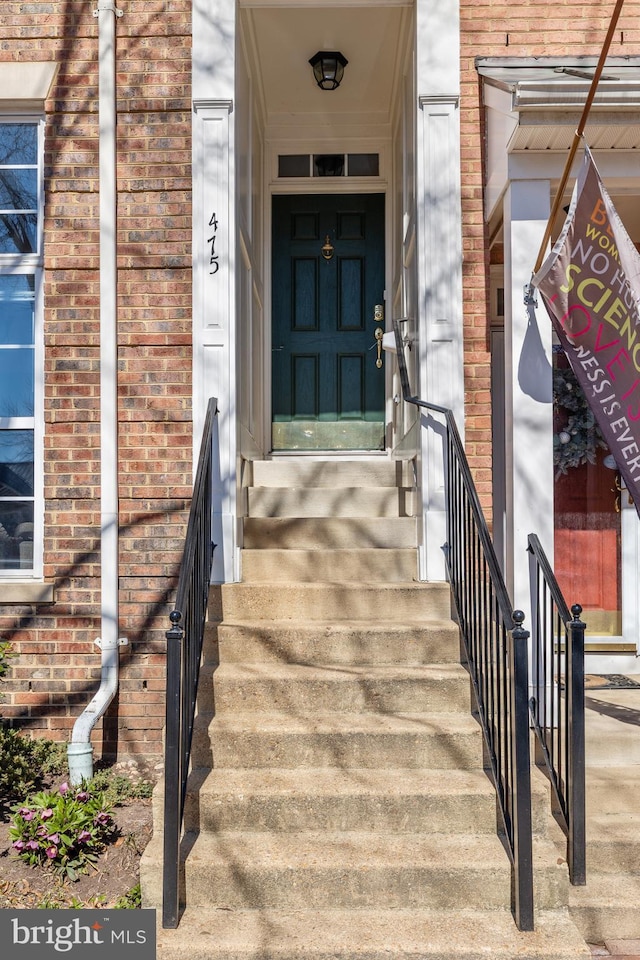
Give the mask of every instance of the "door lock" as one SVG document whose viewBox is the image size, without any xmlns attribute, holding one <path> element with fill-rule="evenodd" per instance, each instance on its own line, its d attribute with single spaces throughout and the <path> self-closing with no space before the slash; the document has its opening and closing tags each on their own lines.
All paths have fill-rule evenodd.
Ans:
<svg viewBox="0 0 640 960">
<path fill-rule="evenodd" d="M 374 307 L 374 321 L 378 322 L 382 322 L 384 319 L 384 306 L 381 304 L 376 304 Z"/>
</svg>

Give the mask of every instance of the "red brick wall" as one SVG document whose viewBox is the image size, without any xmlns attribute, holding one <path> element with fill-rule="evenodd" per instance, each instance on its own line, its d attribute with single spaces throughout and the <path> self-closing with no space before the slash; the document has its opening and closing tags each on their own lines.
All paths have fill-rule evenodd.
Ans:
<svg viewBox="0 0 640 960">
<path fill-rule="evenodd" d="M 474 61 L 477 56 L 524 57 L 528 56 L 583 55 L 599 56 L 615 5 L 614 0 L 606 2 L 568 2 L 517 0 L 509 4 L 486 0 L 463 0 L 461 7 L 461 148 L 464 280 L 466 441 L 472 467 L 485 508 L 491 508 L 491 466 L 490 373 L 488 307 L 488 240 L 483 220 L 483 153 L 481 89 Z M 626 1 L 609 53 L 619 56 L 640 54 L 640 4 Z M 532 267 L 538 252 L 532 251 Z"/>
<path fill-rule="evenodd" d="M 117 19 L 118 363 L 120 480 L 120 631 L 130 642 L 121 652 L 121 692 L 104 719 L 104 753 L 137 754 L 152 758 L 160 753 L 164 706 L 164 639 L 191 485 L 191 444 L 190 1 L 125 0 L 123 17 Z M 10 640 L 19 656 L 13 660 L 0 712 L 19 721 L 28 731 L 67 740 L 74 722 L 98 687 L 101 655 L 94 641 L 100 634 L 99 289 L 97 21 L 89 0 L 3 0 L 0 24 L 0 60 L 58 60 L 59 72 L 46 107 L 45 336 L 45 577 L 55 583 L 55 603 L 50 606 L 7 606 L 0 603 L 0 636 Z M 92 737 L 100 756 L 103 723 Z"/>
<path fill-rule="evenodd" d="M 165 632 L 191 484 L 190 68 L 190 0 L 125 0 L 123 17 L 117 20 L 118 100 L 118 311 L 121 541 L 120 584 L 121 632 L 130 642 L 123 651 L 120 696 L 104 720 L 106 751 L 154 756 L 161 752 Z M 0 590 L 0 636 L 10 639 L 19 654 L 2 689 L 5 699 L 0 711 L 33 731 L 64 740 L 98 685 L 100 656 L 94 642 L 100 633 L 99 554 L 99 432 L 97 23 L 90 0 L 3 0 L 0 22 L 0 60 L 15 61 L 56 58 L 61 66 L 47 108 L 46 140 L 45 339 L 46 343 L 45 448 L 45 576 L 55 582 L 56 602 L 51 606 L 2 606 Z M 599 53 L 614 3 L 509 3 L 466 0 L 461 11 L 462 49 L 461 119 L 467 444 L 482 497 L 490 502 L 490 434 L 487 278 L 488 254 L 482 202 L 481 94 L 474 57 Z M 611 53 L 640 54 L 640 4 L 626 2 Z M 101 724 L 94 739 L 100 752 Z"/>
</svg>

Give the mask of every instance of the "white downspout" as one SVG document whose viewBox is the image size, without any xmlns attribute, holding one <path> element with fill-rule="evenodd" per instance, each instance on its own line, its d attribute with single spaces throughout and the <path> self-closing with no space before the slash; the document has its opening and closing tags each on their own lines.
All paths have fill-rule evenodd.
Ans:
<svg viewBox="0 0 640 960">
<path fill-rule="evenodd" d="M 117 280 L 116 243 L 116 94 L 115 19 L 123 15 L 110 0 L 99 0 L 93 14 L 98 20 L 99 76 L 99 205 L 100 227 L 100 412 L 101 434 L 100 448 L 101 510 L 101 637 L 95 641 L 101 650 L 101 682 L 97 693 L 75 723 L 68 749 L 70 781 L 73 785 L 93 776 L 93 749 L 90 742 L 91 731 L 117 693 L 119 660 L 118 647 L 127 641 L 119 638 L 118 591 L 118 430 L 117 407 L 117 317 L 116 302 Z"/>
</svg>

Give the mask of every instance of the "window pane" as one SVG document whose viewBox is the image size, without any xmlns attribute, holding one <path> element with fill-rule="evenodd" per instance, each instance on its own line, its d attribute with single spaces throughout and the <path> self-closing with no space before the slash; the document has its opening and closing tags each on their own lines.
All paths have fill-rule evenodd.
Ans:
<svg viewBox="0 0 640 960">
<path fill-rule="evenodd" d="M 378 154 L 350 154 L 348 157 L 348 170 L 349 176 L 379 176 L 379 159 Z"/>
<path fill-rule="evenodd" d="M 310 164 L 309 155 L 280 155 L 278 159 L 279 166 L 278 171 L 279 177 L 308 177 L 310 174 Z"/>
<path fill-rule="evenodd" d="M 323 177 L 339 177 L 344 175 L 344 155 L 314 155 L 314 171 L 316 176 Z"/>
<path fill-rule="evenodd" d="M 37 236 L 37 213 L 27 214 L 0 214 L 0 253 L 31 253 L 36 252 Z"/>
<path fill-rule="evenodd" d="M 34 415 L 34 351 L 30 348 L 23 348 L 11 349 L 0 349 L 0 417 L 30 417 Z"/>
<path fill-rule="evenodd" d="M 0 344 L 34 344 L 34 276 L 30 274 L 0 275 Z"/>
<path fill-rule="evenodd" d="M 33 123 L 6 123 L 0 125 L 0 165 L 8 165 L 12 166 L 30 164 L 37 165 L 37 125 Z"/>
<path fill-rule="evenodd" d="M 0 502 L 0 570 L 33 568 L 33 549 L 34 507 L 32 502 Z"/>
<path fill-rule="evenodd" d="M 29 430 L 0 430 L 0 497 L 29 497 L 34 495 L 34 459 L 33 452 L 34 448 L 33 431 Z"/>
<path fill-rule="evenodd" d="M 0 210 L 35 210 L 37 206 L 37 169 L 0 169 Z"/>
</svg>

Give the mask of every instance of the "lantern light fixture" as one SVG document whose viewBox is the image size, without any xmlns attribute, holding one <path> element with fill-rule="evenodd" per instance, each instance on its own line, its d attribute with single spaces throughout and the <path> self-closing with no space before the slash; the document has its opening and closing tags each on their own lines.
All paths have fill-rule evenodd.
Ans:
<svg viewBox="0 0 640 960">
<path fill-rule="evenodd" d="M 315 79 L 319 87 L 324 90 L 334 90 L 338 88 L 342 80 L 344 72 L 344 68 L 348 62 L 342 53 L 338 51 L 319 51 L 309 60 L 309 64 L 312 66 Z"/>
</svg>

